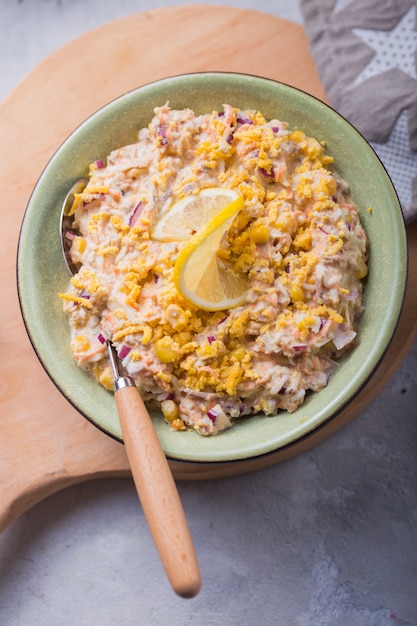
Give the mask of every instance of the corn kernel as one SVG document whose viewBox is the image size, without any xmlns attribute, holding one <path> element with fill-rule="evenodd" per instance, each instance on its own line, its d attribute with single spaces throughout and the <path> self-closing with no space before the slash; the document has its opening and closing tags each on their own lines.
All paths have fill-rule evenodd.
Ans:
<svg viewBox="0 0 417 626">
<path fill-rule="evenodd" d="M 178 358 L 179 352 L 177 348 L 177 344 L 168 336 L 164 336 L 157 340 L 154 345 L 154 349 L 156 357 L 163 363 L 169 363 L 174 361 Z"/>
<path fill-rule="evenodd" d="M 100 373 L 99 380 L 100 384 L 104 386 L 107 390 L 112 391 L 113 389 L 114 377 L 110 368 L 105 368 L 101 374 Z"/>
<path fill-rule="evenodd" d="M 175 429 L 176 430 L 182 430 L 180 431 L 186 430 L 186 427 L 183 421 L 179 418 L 177 419 L 176 419 L 171 423 L 171 427 Z"/>
<path fill-rule="evenodd" d="M 77 236 L 73 239 L 72 246 L 72 252 L 76 253 L 81 254 L 85 251 L 86 247 L 86 241 L 84 237 Z"/>
<path fill-rule="evenodd" d="M 161 402 L 161 409 L 163 414 L 166 421 L 170 423 L 179 418 L 179 409 L 176 403 L 172 400 L 165 400 Z"/>
<path fill-rule="evenodd" d="M 356 272 L 357 278 L 362 279 L 367 276 L 368 272 L 368 268 L 366 264 L 363 259 L 360 256 L 357 262 L 358 266 L 358 268 Z"/>
<path fill-rule="evenodd" d="M 269 239 L 270 232 L 268 227 L 264 224 L 260 224 L 255 226 L 251 229 L 251 233 L 250 233 L 252 241 L 256 244 L 266 243 Z"/>
<path fill-rule="evenodd" d="M 304 299 L 304 291 L 302 287 L 297 283 L 292 283 L 290 287 L 290 291 L 291 299 L 294 301 L 300 301 Z"/>
<path fill-rule="evenodd" d="M 246 227 L 250 220 L 250 215 L 242 211 L 236 216 L 235 221 L 236 227 L 239 231 Z"/>
</svg>

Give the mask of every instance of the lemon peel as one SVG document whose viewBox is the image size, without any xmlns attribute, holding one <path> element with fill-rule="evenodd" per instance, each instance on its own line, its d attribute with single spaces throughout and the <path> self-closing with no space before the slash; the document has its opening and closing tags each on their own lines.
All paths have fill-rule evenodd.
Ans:
<svg viewBox="0 0 417 626">
<path fill-rule="evenodd" d="M 248 287 L 248 282 L 246 276 L 237 272 L 225 261 L 218 257 L 217 252 L 225 235 L 230 228 L 237 214 L 244 206 L 243 198 L 238 197 L 227 205 L 211 219 L 192 237 L 185 244 L 178 256 L 174 267 L 173 280 L 178 291 L 186 300 L 201 309 L 208 311 L 215 311 L 233 308 L 242 304 L 245 300 Z"/>
</svg>

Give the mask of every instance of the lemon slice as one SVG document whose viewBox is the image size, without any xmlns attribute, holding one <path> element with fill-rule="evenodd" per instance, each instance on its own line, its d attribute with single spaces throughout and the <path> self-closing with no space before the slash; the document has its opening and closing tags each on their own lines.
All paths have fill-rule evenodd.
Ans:
<svg viewBox="0 0 417 626">
<path fill-rule="evenodd" d="M 234 191 L 229 189 L 215 188 L 208 188 L 200 191 L 199 193 L 186 196 L 174 204 L 161 218 L 156 225 L 151 235 L 153 239 L 160 241 L 185 241 L 189 239 L 226 206 L 240 196 Z"/>
<path fill-rule="evenodd" d="M 225 207 L 218 213 L 184 245 L 178 256 L 174 269 L 174 284 L 181 295 L 188 301 L 202 309 L 209 311 L 221 310 L 236 307 L 243 303 L 248 289 L 248 282 L 245 276 L 236 272 L 226 263 L 217 257 L 217 253 L 223 238 L 230 228 L 237 214 L 244 205 L 243 199 L 239 197 Z"/>
</svg>

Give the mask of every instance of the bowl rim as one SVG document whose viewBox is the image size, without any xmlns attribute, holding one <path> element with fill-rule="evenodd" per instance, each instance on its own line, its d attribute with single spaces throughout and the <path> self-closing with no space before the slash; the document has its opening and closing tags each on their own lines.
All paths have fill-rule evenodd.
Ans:
<svg viewBox="0 0 417 626">
<path fill-rule="evenodd" d="M 309 438 L 337 418 L 364 388 L 375 373 L 389 348 L 399 323 L 405 299 L 408 275 L 408 250 L 404 216 L 398 195 L 387 169 L 370 143 L 354 125 L 328 103 L 300 88 L 278 80 L 255 74 L 226 71 L 210 71 L 205 71 L 171 75 L 142 84 L 110 100 L 94 111 L 79 123 L 52 153 L 41 171 L 28 199 L 21 224 L 18 240 L 16 260 L 16 278 L 19 306 L 25 329 L 35 354 L 47 375 L 61 394 L 80 414 L 101 431 L 114 439 L 123 443 L 123 439 L 86 412 L 83 407 L 68 395 L 56 379 L 39 347 L 25 308 L 21 274 L 22 243 L 32 201 L 55 158 L 82 129 L 98 116 L 148 88 L 176 80 L 186 80 L 190 78 L 203 77 L 206 81 L 209 77 L 246 78 L 273 84 L 290 91 L 296 92 L 310 100 L 316 101 L 318 105 L 337 117 L 345 124 L 362 140 L 371 151 L 384 174 L 396 199 L 396 210 L 402 242 L 404 270 L 399 277 L 400 300 L 397 304 L 395 317 L 388 340 L 384 341 L 377 360 L 373 364 L 367 374 L 335 411 L 303 434 L 269 450 L 257 450 L 239 455 L 226 456 L 219 459 L 214 457 L 202 459 L 188 455 L 184 458 L 166 451 L 168 459 L 185 463 L 210 464 L 221 464 L 225 462 L 240 463 L 252 458 L 264 458 L 275 454 L 278 450 L 283 451 L 292 447 Z M 239 428 L 239 421 L 233 428 Z"/>
</svg>

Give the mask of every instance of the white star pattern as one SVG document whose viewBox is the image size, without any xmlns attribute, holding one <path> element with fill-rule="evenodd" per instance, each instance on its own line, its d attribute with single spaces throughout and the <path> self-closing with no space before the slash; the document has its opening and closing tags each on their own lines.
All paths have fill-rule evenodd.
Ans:
<svg viewBox="0 0 417 626">
<path fill-rule="evenodd" d="M 411 152 L 408 146 L 407 111 L 403 111 L 399 117 L 390 135 L 389 140 L 385 143 L 379 143 L 373 142 L 372 146 L 382 161 L 388 172 L 402 204 L 406 217 L 407 217 L 412 198 L 412 179 L 417 176 L 417 153 Z"/>
<path fill-rule="evenodd" d="M 370 62 L 360 73 L 355 79 L 354 84 L 360 83 L 367 79 L 393 68 L 399 68 L 413 78 L 417 78 L 415 56 L 417 49 L 417 33 L 415 26 L 416 7 L 412 6 L 409 10 L 401 19 L 392 31 L 379 31 L 371 29 L 362 29 L 356 28 L 352 29 L 355 35 L 376 51 L 375 54 Z"/>
</svg>

